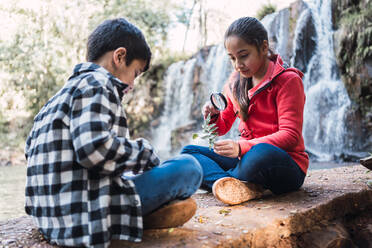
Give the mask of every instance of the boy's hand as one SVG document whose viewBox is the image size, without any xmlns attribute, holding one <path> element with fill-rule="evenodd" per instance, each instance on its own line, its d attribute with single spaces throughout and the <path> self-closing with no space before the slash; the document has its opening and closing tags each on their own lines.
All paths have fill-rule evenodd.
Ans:
<svg viewBox="0 0 372 248">
<path fill-rule="evenodd" d="M 202 109 L 202 113 L 204 117 L 204 119 L 206 119 L 209 113 L 212 116 L 218 114 L 219 114 L 220 111 L 213 107 L 212 103 L 209 101 L 207 101 L 204 105 Z"/>
<path fill-rule="evenodd" d="M 216 141 L 214 144 L 214 152 L 220 155 L 232 158 L 237 158 L 239 155 L 239 146 L 238 142 L 231 140 L 219 140 L 221 141 Z"/>
</svg>

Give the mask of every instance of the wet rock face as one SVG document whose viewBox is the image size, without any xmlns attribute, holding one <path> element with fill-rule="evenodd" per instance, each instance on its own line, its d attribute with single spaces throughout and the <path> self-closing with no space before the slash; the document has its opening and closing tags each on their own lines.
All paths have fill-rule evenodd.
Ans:
<svg viewBox="0 0 372 248">
<path fill-rule="evenodd" d="M 303 72 L 307 71 L 310 60 L 313 55 L 316 48 L 316 33 L 314 24 L 312 16 L 310 10 L 306 9 L 303 13 L 303 24 L 300 28 L 296 43 L 301 45 L 294 49 L 294 55 L 293 59 L 295 66 Z M 314 78 L 314 82 L 318 80 Z"/>
<path fill-rule="evenodd" d="M 171 148 L 172 152 L 175 152 L 181 149 L 183 144 L 187 143 L 187 141 L 189 141 L 192 136 L 194 132 L 194 130 L 196 130 L 198 126 L 198 122 L 194 121 L 190 123 L 180 127 L 174 130 L 172 130 L 171 137 Z"/>
<path fill-rule="evenodd" d="M 338 66 L 344 83 L 350 97 L 354 104 L 354 108 L 350 112 L 348 117 L 353 124 L 360 120 L 361 126 L 360 130 L 364 139 L 364 145 L 365 149 L 370 148 L 372 144 L 372 29 L 371 25 L 372 7 L 372 2 L 367 0 L 354 1 L 348 0 L 332 0 L 333 18 L 333 22 L 335 30 L 334 39 L 336 57 Z"/>
</svg>

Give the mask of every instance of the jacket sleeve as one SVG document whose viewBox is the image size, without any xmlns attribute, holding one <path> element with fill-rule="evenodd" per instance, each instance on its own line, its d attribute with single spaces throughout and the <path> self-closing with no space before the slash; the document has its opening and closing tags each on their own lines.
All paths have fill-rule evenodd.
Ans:
<svg viewBox="0 0 372 248">
<path fill-rule="evenodd" d="M 102 174 L 115 176 L 121 174 L 126 171 L 131 171 L 135 174 L 141 173 L 159 164 L 159 160 L 152 147 L 147 140 L 143 139 L 131 140 L 117 135 L 112 129 L 112 125 L 115 115 L 119 111 L 119 105 L 114 94 L 103 87 L 88 87 L 74 97 L 72 105 L 70 125 L 70 129 L 73 145 L 78 163 L 84 167 Z M 126 123 L 125 116 L 120 116 L 122 123 Z"/>
<path fill-rule="evenodd" d="M 269 135 L 249 140 L 240 139 L 239 143 L 241 150 L 241 154 L 243 155 L 255 145 L 261 143 L 267 143 L 278 147 L 286 151 L 292 151 L 297 145 L 302 135 L 303 113 L 305 101 L 305 97 L 304 90 L 301 78 L 297 76 L 293 76 L 281 85 L 276 96 L 276 100 L 278 117 L 278 121 L 279 127 L 278 131 Z"/>
<path fill-rule="evenodd" d="M 218 128 L 217 131 L 219 136 L 225 135 L 231 128 L 236 118 L 236 117 L 231 99 L 230 99 L 228 95 L 227 98 L 225 94 L 225 96 L 228 104 L 227 105 L 226 109 L 221 112 L 220 113 L 215 123 Z"/>
</svg>

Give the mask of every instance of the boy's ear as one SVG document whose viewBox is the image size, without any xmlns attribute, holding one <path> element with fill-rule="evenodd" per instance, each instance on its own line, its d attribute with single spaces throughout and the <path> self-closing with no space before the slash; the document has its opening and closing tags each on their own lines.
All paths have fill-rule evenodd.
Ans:
<svg viewBox="0 0 372 248">
<path fill-rule="evenodd" d="M 123 63 L 125 63 L 126 59 L 127 52 L 126 48 L 122 47 L 120 47 L 115 50 L 114 49 L 113 58 L 114 63 L 118 66 L 122 64 Z"/>
</svg>

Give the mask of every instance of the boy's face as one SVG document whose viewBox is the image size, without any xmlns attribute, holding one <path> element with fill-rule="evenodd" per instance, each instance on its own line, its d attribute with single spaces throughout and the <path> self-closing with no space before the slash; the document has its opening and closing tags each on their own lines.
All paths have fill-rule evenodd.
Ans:
<svg viewBox="0 0 372 248">
<path fill-rule="evenodd" d="M 146 62 L 142 60 L 135 59 L 127 66 L 125 62 L 125 61 L 117 67 L 115 68 L 114 66 L 114 71 L 113 75 L 129 86 L 126 90 L 127 91 L 128 91 L 134 88 L 134 82 L 137 77 L 143 72 L 145 65 L 146 67 Z"/>
<path fill-rule="evenodd" d="M 119 48 L 113 52 L 112 57 L 112 68 L 111 73 L 116 77 L 129 86 L 130 87 L 126 88 L 125 93 L 134 88 L 134 81 L 143 71 L 146 65 L 146 61 L 138 59 L 134 59 L 128 66 L 126 63 L 126 49 L 124 48 Z"/>
</svg>

